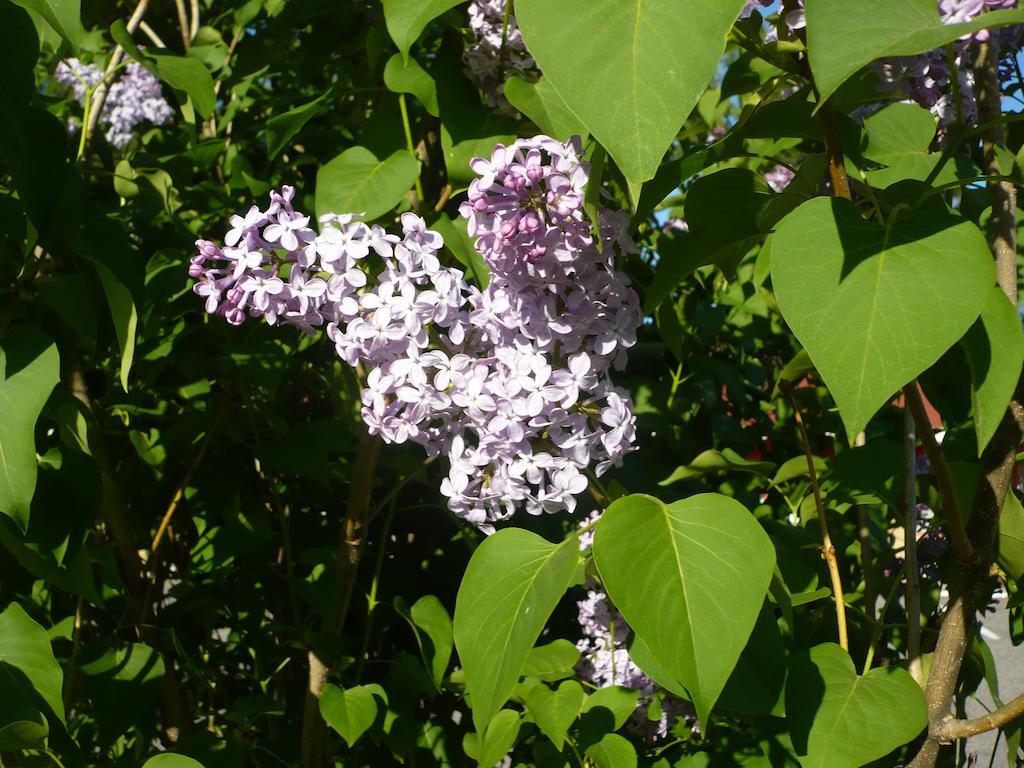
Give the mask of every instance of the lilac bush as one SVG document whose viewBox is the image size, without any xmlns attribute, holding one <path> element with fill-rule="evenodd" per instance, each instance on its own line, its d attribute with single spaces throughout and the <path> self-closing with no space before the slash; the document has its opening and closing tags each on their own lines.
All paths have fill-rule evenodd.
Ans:
<svg viewBox="0 0 1024 768">
<path fill-rule="evenodd" d="M 368 429 L 390 443 L 416 442 L 431 456 L 446 455 L 450 469 L 440 488 L 453 512 L 487 530 L 522 506 L 531 514 L 574 509 L 591 467 L 598 477 L 621 461 L 636 439 L 630 396 L 611 382 L 610 370 L 623 367 L 641 321 L 640 302 L 627 277 L 613 268 L 615 255 L 633 251 L 625 215 L 601 209 L 601 249 L 582 210 L 589 170 L 578 138 L 564 144 L 543 136 L 495 147 L 491 157 L 472 161 L 477 174 L 461 211 L 492 276 L 485 290 L 468 283 L 461 270 L 443 266 L 438 255 L 444 240 L 413 212 L 401 215 L 401 238 L 350 213 L 321 216 L 319 234 L 310 227 L 310 217 L 293 208 L 294 187 L 272 193 L 269 207 L 234 216 L 223 247 L 202 239 L 188 270 L 209 311 L 238 326 L 248 317 L 262 317 L 269 325 L 290 324 L 310 334 L 322 326 L 344 362 L 367 367 L 362 415 Z M 384 266 L 372 279 L 360 264 L 372 251 Z"/>
</svg>

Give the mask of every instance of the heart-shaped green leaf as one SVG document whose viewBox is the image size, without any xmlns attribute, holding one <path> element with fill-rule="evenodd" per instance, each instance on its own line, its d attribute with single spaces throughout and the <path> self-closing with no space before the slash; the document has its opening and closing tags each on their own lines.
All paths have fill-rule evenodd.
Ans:
<svg viewBox="0 0 1024 768">
<path fill-rule="evenodd" d="M 323 688 L 320 700 L 320 711 L 325 721 L 342 736 L 349 748 L 372 726 L 377 717 L 380 705 L 377 701 L 387 702 L 387 696 L 379 685 L 366 685 L 345 689 L 329 684 Z"/>
<path fill-rule="evenodd" d="M 587 757 L 591 759 L 597 768 L 637 768 L 637 757 L 636 750 L 630 742 L 619 734 L 611 733 L 605 735 L 601 740 L 588 747 L 585 753 Z"/>
<path fill-rule="evenodd" d="M 610 153 L 627 179 L 635 184 L 653 177 L 664 155 L 716 69 L 724 49 L 725 37 L 743 6 L 743 0 L 727 0 L 703 5 L 699 15 L 686 14 L 676 0 L 591 0 L 583 13 L 577 4 L 536 0 L 518 0 L 514 9 L 526 43 L 543 72 L 571 110 Z"/>
<path fill-rule="evenodd" d="M 318 215 L 329 213 L 364 213 L 367 220 L 375 219 L 396 206 L 414 183 L 419 173 L 419 162 L 408 151 L 398 150 L 384 160 L 379 160 L 365 147 L 357 146 L 349 149 L 320 168 L 317 173 L 316 208 Z"/>
<path fill-rule="evenodd" d="M 978 319 L 962 340 L 971 372 L 973 416 L 978 445 L 979 456 L 992 437 L 1001 420 L 1014 391 L 1024 363 L 1024 339 L 1019 315 L 1000 287 L 992 287 Z"/>
<path fill-rule="evenodd" d="M 521 671 L 522 677 L 533 677 L 549 682 L 563 679 L 572 676 L 574 669 L 580 658 L 580 652 L 572 642 L 564 639 L 558 639 L 547 644 L 535 647 L 529 651 Z"/>
<path fill-rule="evenodd" d="M 0 615 L 0 665 L 9 666 L 13 671 L 14 677 L 28 684 L 63 723 L 65 715 L 62 696 L 63 674 L 60 666 L 54 656 L 47 631 L 32 619 L 18 603 L 11 603 Z"/>
<path fill-rule="evenodd" d="M 858 768 L 880 758 L 916 737 L 927 724 L 927 711 L 922 690 L 906 671 L 898 667 L 878 667 L 859 677 L 850 656 L 836 644 L 826 643 L 815 647 L 792 663 L 786 689 L 786 711 L 794 746 L 803 768 Z"/>
<path fill-rule="evenodd" d="M 383 0 L 385 23 L 389 34 L 404 57 L 408 57 L 408 52 L 424 29 L 432 20 L 451 8 L 459 4 L 463 0 Z"/>
<path fill-rule="evenodd" d="M 416 96 L 423 105 L 427 112 L 435 117 L 439 116 L 439 109 L 436 83 L 430 75 L 413 59 L 404 60 L 400 54 L 395 54 L 387 62 L 383 76 L 386 87 L 394 93 L 409 93 Z"/>
<path fill-rule="evenodd" d="M 929 148 L 935 136 L 936 120 L 930 112 L 915 104 L 897 103 L 886 107 L 865 120 L 865 127 L 868 142 L 863 154 L 868 159 L 887 166 L 867 173 L 867 178 L 873 187 L 884 188 L 903 179 L 925 180 L 941 157 L 941 153 L 930 153 Z M 939 185 L 952 181 L 956 178 L 954 164 L 947 164 L 934 181 Z"/>
<path fill-rule="evenodd" d="M 968 23 L 946 24 L 941 23 L 935 0 L 859 0 L 855 3 L 844 3 L 833 0 L 805 0 L 809 61 L 820 96 L 819 103 L 830 96 L 844 81 L 873 60 L 896 56 L 910 56 L 929 51 L 984 28 L 1024 23 L 1024 11 L 1007 10 L 981 14 Z"/>
<path fill-rule="evenodd" d="M 431 672 L 435 684 L 439 686 L 444 677 L 453 648 L 452 623 L 447 611 L 438 598 L 433 595 L 424 595 L 409 609 L 399 595 L 394 602 L 396 610 L 407 620 L 414 630 L 418 644 L 426 666 Z"/>
<path fill-rule="evenodd" d="M 143 768 L 203 768 L 202 764 L 192 758 L 174 753 L 166 752 L 155 756 L 149 759 L 144 763 Z"/>
<path fill-rule="evenodd" d="M 4 414 L 0 421 L 0 512 L 9 515 L 23 530 L 27 529 L 30 503 L 34 494 L 38 470 L 35 449 L 34 427 L 40 413 L 59 377 L 59 357 L 56 345 L 35 327 L 21 326 L 12 330 L 4 340 L 0 355 L 0 410 Z"/>
<path fill-rule="evenodd" d="M 583 689 L 577 682 L 570 680 L 563 682 L 554 692 L 543 683 L 537 683 L 526 690 L 523 695 L 524 701 L 529 712 L 540 729 L 551 741 L 561 751 L 568 730 L 579 714 L 585 697 Z"/>
<path fill-rule="evenodd" d="M 561 95 L 546 77 L 534 83 L 527 82 L 513 75 L 505 82 L 504 93 L 508 101 L 537 125 L 541 132 L 564 142 L 575 135 L 584 136 L 587 132 L 586 127 L 567 105 Z"/>
<path fill-rule="evenodd" d="M 897 390 L 931 365 L 972 326 L 995 283 L 993 262 L 983 235 L 973 223 L 938 208 L 917 210 L 890 229 L 864 220 L 850 200 L 818 197 L 801 205 L 780 223 L 773 238 L 771 271 L 774 289 L 783 315 L 831 391 L 851 441 Z"/>
<path fill-rule="evenodd" d="M 660 666 L 687 689 L 701 721 L 705 722 L 737 662 L 758 617 L 775 565 L 774 549 L 763 529 L 739 502 L 717 494 L 702 494 L 668 505 L 650 496 L 634 495 L 617 500 L 606 510 L 597 527 L 593 546 L 595 561 L 609 595 Z"/>
<path fill-rule="evenodd" d="M 578 543 L 575 534 L 558 544 L 553 544 L 529 531 L 512 528 L 497 532 L 481 544 L 473 554 L 459 589 L 454 618 L 454 639 L 463 668 L 476 726 L 481 732 L 515 688 L 526 659 L 551 613 L 569 585 L 575 573 L 578 557 Z"/>
</svg>

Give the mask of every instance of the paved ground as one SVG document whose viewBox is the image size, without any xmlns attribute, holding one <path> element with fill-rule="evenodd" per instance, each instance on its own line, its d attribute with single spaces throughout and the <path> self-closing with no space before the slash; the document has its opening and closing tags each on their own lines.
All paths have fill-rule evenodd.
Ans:
<svg viewBox="0 0 1024 768">
<path fill-rule="evenodd" d="M 983 631 L 996 663 L 1000 695 L 1005 701 L 1024 691 L 1024 646 L 1013 647 L 1008 636 L 1008 618 L 1004 599 L 996 611 L 987 614 Z M 978 757 L 977 768 L 985 768 L 990 765 L 1000 768 L 1016 768 L 1016 762 L 1008 762 L 1005 741 L 1000 738 L 994 758 L 992 752 L 995 739 L 995 731 L 970 739 L 971 749 Z M 966 706 L 968 717 L 978 717 L 994 706 L 984 683 L 978 691 L 978 701 L 969 699 Z"/>
</svg>

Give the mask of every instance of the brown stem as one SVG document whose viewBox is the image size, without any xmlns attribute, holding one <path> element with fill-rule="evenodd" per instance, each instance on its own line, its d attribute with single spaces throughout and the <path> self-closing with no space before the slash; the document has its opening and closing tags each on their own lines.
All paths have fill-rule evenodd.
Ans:
<svg viewBox="0 0 1024 768">
<path fill-rule="evenodd" d="M 181 37 L 185 51 L 189 49 L 191 41 L 189 34 L 189 23 L 184 0 L 175 0 L 176 7 Z"/>
<path fill-rule="evenodd" d="M 904 441 L 905 475 L 904 500 L 904 554 L 905 566 L 907 622 L 908 627 L 907 644 L 908 671 L 918 684 L 924 686 L 924 681 L 921 657 L 921 613 L 919 571 L 917 555 L 916 464 L 916 440 L 914 419 L 908 408 L 904 408 Z"/>
<path fill-rule="evenodd" d="M 338 559 L 338 575 L 339 607 L 329 634 L 336 636 L 340 634 L 348 611 L 365 540 L 365 530 L 370 514 L 370 505 L 380 439 L 362 431 L 357 447 Z M 309 675 L 303 718 L 301 753 L 304 761 L 313 768 L 322 768 L 326 765 L 325 748 L 326 729 L 319 711 L 319 701 L 327 676 L 327 667 L 314 650 L 308 651 Z"/>
<path fill-rule="evenodd" d="M 835 109 L 830 99 L 826 100 L 819 109 L 819 115 L 822 127 L 827 160 L 827 167 L 833 190 L 834 196 L 852 199 L 852 195 L 848 176 L 845 167 L 845 162 Z"/>
<path fill-rule="evenodd" d="M 903 391 L 906 403 L 912 415 L 923 446 L 932 468 L 939 488 L 949 534 L 957 560 L 964 564 L 972 558 L 973 548 L 966 534 L 953 479 L 948 464 L 935 438 L 916 379 L 904 387 Z"/>
<path fill-rule="evenodd" d="M 845 651 L 849 649 L 845 599 L 835 548 L 831 539 L 826 517 L 826 511 L 822 498 L 808 433 L 799 408 L 792 393 L 792 388 L 789 382 L 784 382 L 783 388 L 789 396 L 801 437 L 816 507 L 822 541 L 821 553 L 826 562 L 830 577 L 835 603 L 839 644 Z"/>
<path fill-rule="evenodd" d="M 981 717 L 967 720 L 955 719 L 946 720 L 934 732 L 936 739 L 944 743 L 949 743 L 956 739 L 966 738 L 999 728 L 1024 715 L 1024 693 L 1023 693 L 1003 706 Z"/>
<path fill-rule="evenodd" d="M 990 245 L 996 262 L 997 282 L 1015 306 L 1018 298 L 1017 278 L 1016 229 L 1016 189 L 1013 183 L 1008 181 L 992 181 L 987 185 L 992 207 L 989 223 Z M 974 66 L 975 78 L 978 85 L 977 97 L 980 123 L 989 124 L 982 133 L 982 143 L 985 172 L 991 176 L 1002 176 L 996 151 L 1006 143 L 1006 125 L 998 120 L 1002 113 L 1001 98 L 997 68 L 998 50 L 988 43 L 981 43 Z"/>
</svg>

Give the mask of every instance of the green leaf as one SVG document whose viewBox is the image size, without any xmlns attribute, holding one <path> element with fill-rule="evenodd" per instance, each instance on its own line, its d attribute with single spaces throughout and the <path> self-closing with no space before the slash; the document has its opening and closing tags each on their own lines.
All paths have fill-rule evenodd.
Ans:
<svg viewBox="0 0 1024 768">
<path fill-rule="evenodd" d="M 783 316 L 807 352 L 834 397 L 850 440 L 864 428 L 873 415 L 897 390 L 934 363 L 975 322 L 995 281 L 993 262 L 983 235 L 974 224 L 956 215 L 932 209 L 916 211 L 887 231 L 885 227 L 863 220 L 852 202 L 835 198 L 817 198 L 804 203 L 779 224 L 772 243 L 772 281 Z"/>
<path fill-rule="evenodd" d="M 667 506 L 651 496 L 635 495 L 619 499 L 608 508 L 597 527 L 593 547 L 596 564 L 610 597 L 662 668 L 686 688 L 703 724 L 736 664 L 757 619 L 774 570 L 774 547 L 762 528 L 739 502 L 716 494 L 700 494 Z"/>
<path fill-rule="evenodd" d="M 111 269 L 101 262 L 92 261 L 100 280 L 107 300 L 121 355 L 119 370 L 120 383 L 124 391 L 128 390 L 128 378 L 134 357 L 138 316 L 136 306 L 130 290 L 118 278 Z"/>
<path fill-rule="evenodd" d="M 803 768 L 858 768 L 880 758 L 916 737 L 927 724 L 927 712 L 922 690 L 904 669 L 895 666 L 873 668 L 865 676 L 858 676 L 849 655 L 835 643 L 817 645 L 807 654 L 797 658 L 791 666 L 786 692 L 786 710 L 794 745 Z"/>
<path fill-rule="evenodd" d="M 479 734 L 466 734 L 464 741 L 464 749 L 469 756 L 474 759 L 481 768 L 489 768 L 500 762 L 513 747 L 521 725 L 520 713 L 505 709 L 497 713 L 486 727 L 481 738 Z"/>
<path fill-rule="evenodd" d="M 801 477 L 809 477 L 809 472 L 806 457 L 802 455 L 791 458 L 781 465 L 771 481 L 772 485 L 777 485 Z M 812 457 L 814 469 L 819 476 L 825 471 L 827 465 L 824 460 L 816 456 Z"/>
<path fill-rule="evenodd" d="M 611 716 L 611 730 L 616 730 L 622 727 L 636 709 L 639 696 L 639 691 L 616 685 L 601 688 L 595 691 L 588 696 L 582 708 L 582 714 L 592 713 L 599 714 L 601 710 L 607 711 Z"/>
<path fill-rule="evenodd" d="M 80 0 L 13 0 L 14 3 L 42 17 L 69 45 L 72 51 L 77 55 L 82 35 Z"/>
<path fill-rule="evenodd" d="M 560 544 L 553 544 L 529 531 L 511 528 L 497 532 L 482 543 L 473 554 L 458 592 L 454 622 L 454 639 L 464 671 L 475 723 L 480 731 L 508 698 L 519 679 L 525 660 L 554 608 L 570 584 L 575 573 L 578 556 L 577 536 L 571 535 Z"/>
<path fill-rule="evenodd" d="M 619 734 L 611 733 L 605 735 L 601 740 L 587 748 L 585 753 L 593 762 L 597 768 L 637 768 L 637 754 L 632 744 Z"/>
<path fill-rule="evenodd" d="M 564 639 L 557 639 L 550 643 L 532 648 L 527 655 L 520 674 L 524 677 L 533 677 L 546 681 L 553 681 L 572 676 L 574 669 L 580 658 L 580 652 L 572 642 Z"/>
<path fill-rule="evenodd" d="M 63 674 L 60 666 L 54 657 L 47 631 L 30 617 L 18 603 L 11 603 L 0 615 L 0 666 L 16 670 L 12 678 L 25 679 L 60 721 L 64 722 L 65 716 L 62 694 Z"/>
<path fill-rule="evenodd" d="M 545 0 L 519 0 L 514 9 L 527 46 L 545 75 L 593 136 L 607 149 L 632 186 L 654 177 L 665 153 L 714 74 L 725 47 L 725 37 L 743 6 L 743 0 L 726 0 L 706 5 L 696 17 L 681 12 L 676 0 L 594 0 L 582 14 L 576 5 Z"/>
<path fill-rule="evenodd" d="M 382 703 L 386 704 L 387 696 L 380 686 L 373 684 L 344 689 L 332 684 L 327 684 L 323 689 L 320 700 L 320 712 L 326 722 L 340 734 L 350 748 L 375 722 Z"/>
<path fill-rule="evenodd" d="M 875 187 L 884 188 L 904 179 L 925 180 L 941 157 L 939 153 L 932 154 L 928 151 L 936 132 L 936 120 L 929 111 L 915 104 L 897 103 L 888 106 L 866 119 L 867 145 L 863 153 L 865 157 L 887 167 L 867 172 L 868 181 Z M 955 166 L 947 164 L 936 179 L 935 184 L 943 184 L 956 179 Z"/>
<path fill-rule="evenodd" d="M 319 97 L 311 101 L 270 118 L 267 123 L 266 134 L 266 141 L 269 160 L 273 160 L 300 130 L 304 127 L 306 123 L 326 110 L 330 105 L 330 100 L 335 93 L 332 87 Z"/>
<path fill-rule="evenodd" d="M 575 113 L 569 108 L 560 94 L 548 78 L 541 78 L 535 83 L 527 82 L 513 75 L 507 79 L 504 85 L 504 94 L 507 100 L 535 124 L 542 133 L 564 142 L 575 136 L 584 137 L 587 133 L 586 127 Z"/>
<path fill-rule="evenodd" d="M 398 150 L 384 160 L 378 160 L 366 147 L 356 146 L 347 150 L 320 168 L 317 173 L 316 208 L 318 216 L 330 213 L 364 213 L 367 220 L 373 220 L 383 215 L 400 203 L 408 190 L 412 187 L 419 173 L 420 163 L 405 150 Z"/>
<path fill-rule="evenodd" d="M 984 28 L 1024 23 L 1024 11 L 1007 10 L 981 14 L 970 22 L 955 24 L 942 24 L 934 0 L 863 0 L 854 5 L 826 0 L 806 0 L 806 11 L 808 56 L 815 83 L 820 94 L 819 104 L 828 98 L 844 81 L 870 62 L 877 59 L 898 56 L 910 56 L 933 50 Z"/>
<path fill-rule="evenodd" d="M 13 519 L 23 531 L 27 528 L 31 501 L 34 494 L 38 469 L 35 448 L 35 424 L 52 390 L 59 380 L 59 357 L 56 345 L 38 329 L 30 326 L 17 326 L 9 332 L 0 351 L 0 377 L 7 375 L 0 382 L 0 411 L 4 414 L 0 421 L 0 511 Z"/>
<path fill-rule="evenodd" d="M 143 51 L 136 45 L 127 29 L 123 19 L 119 19 L 110 26 L 111 37 L 122 46 L 127 54 L 141 64 L 154 75 L 175 90 L 185 112 L 185 104 L 190 101 L 195 110 L 202 118 L 207 118 L 212 114 L 216 100 L 212 76 L 203 63 L 195 58 L 177 56 L 164 52 L 149 50 Z"/>
<path fill-rule="evenodd" d="M 764 715 L 785 716 L 783 703 L 786 675 L 786 648 L 772 608 L 767 602 L 761 610 L 753 631 L 721 695 L 718 705 L 723 711 L 745 715 Z"/>
<path fill-rule="evenodd" d="M 998 562 L 1001 568 L 1017 582 L 1024 580 L 1024 508 L 1012 489 L 1008 490 L 999 520 L 998 553 Z"/>
<path fill-rule="evenodd" d="M 666 486 L 683 479 L 688 479 L 712 472 L 739 471 L 762 475 L 770 473 L 776 466 L 771 462 L 747 460 L 730 448 L 726 448 L 721 451 L 714 449 L 707 450 L 698 455 L 690 464 L 678 467 L 670 476 L 658 483 L 662 486 Z"/>
<path fill-rule="evenodd" d="M 523 695 L 525 705 L 539 728 L 552 742 L 558 750 L 562 749 L 569 728 L 580 713 L 585 697 L 583 689 L 576 681 L 569 680 L 562 683 L 554 692 L 543 683 L 537 683 L 526 690 Z"/>
<path fill-rule="evenodd" d="M 430 75 L 413 59 L 405 59 L 399 54 L 395 54 L 388 60 L 383 74 L 385 86 L 394 93 L 408 93 L 417 97 L 429 114 L 435 117 L 440 116 L 436 83 Z"/>
<path fill-rule="evenodd" d="M 152 757 L 143 764 L 143 768 L 203 768 L 202 764 L 194 759 L 180 754 L 165 752 Z"/>
<path fill-rule="evenodd" d="M 26 749 L 39 749 L 44 747 L 49 730 L 48 722 L 36 703 L 29 686 L 25 685 L 24 680 L 20 673 L 0 663 L 0 683 L 5 694 L 0 701 L 0 751 L 11 752 Z"/>
<path fill-rule="evenodd" d="M 403 56 L 407 58 L 410 49 L 430 21 L 459 4 L 463 0 L 383 0 L 385 23 L 389 34 Z"/>
<path fill-rule="evenodd" d="M 971 373 L 973 417 L 977 438 L 979 456 L 992 437 L 1011 399 L 1024 364 L 1024 338 L 1019 317 L 1013 306 L 999 287 L 992 287 L 978 319 L 960 342 L 967 355 Z"/>
<path fill-rule="evenodd" d="M 901 446 L 891 441 L 880 439 L 843 451 L 831 460 L 822 481 L 822 491 L 833 502 L 847 502 L 855 504 L 884 504 L 897 505 L 902 496 L 904 469 L 903 450 Z"/>
<path fill-rule="evenodd" d="M 435 595 L 424 595 L 410 609 L 406 609 L 404 602 L 397 596 L 395 602 L 396 609 L 410 622 L 416 631 L 416 637 L 425 663 L 436 685 L 441 685 L 453 648 L 453 636 L 452 621 L 440 600 Z"/>
</svg>

